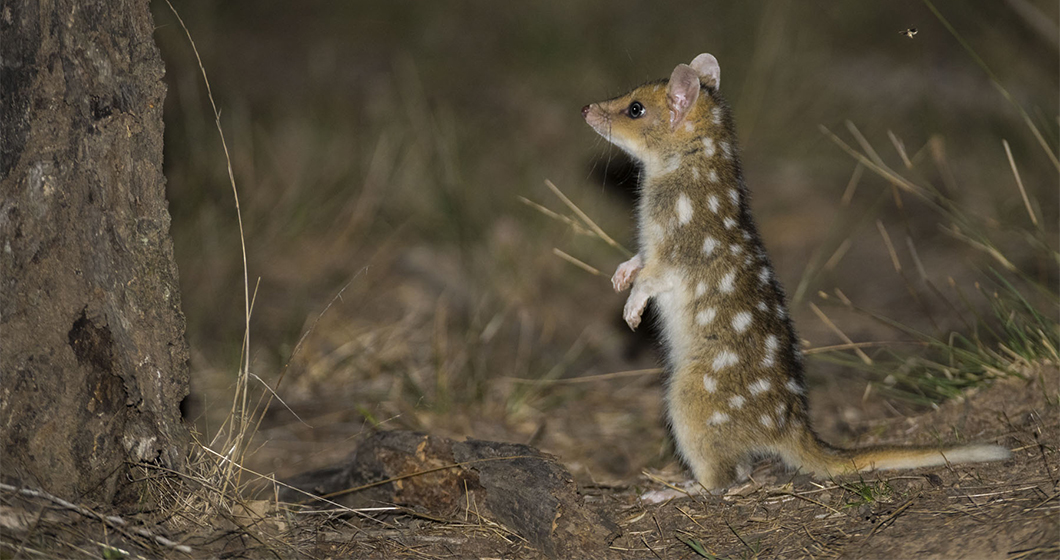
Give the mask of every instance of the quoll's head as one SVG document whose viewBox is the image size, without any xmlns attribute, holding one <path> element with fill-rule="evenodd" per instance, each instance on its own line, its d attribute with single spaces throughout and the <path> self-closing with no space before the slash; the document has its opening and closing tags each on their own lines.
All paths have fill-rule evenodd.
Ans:
<svg viewBox="0 0 1060 560">
<path fill-rule="evenodd" d="M 699 141 L 705 136 L 714 136 L 722 129 L 724 116 L 714 110 L 723 103 L 717 93 L 720 85 L 720 67 L 714 55 L 704 53 L 699 55 L 689 64 L 678 64 L 669 79 L 647 83 L 622 96 L 606 101 L 591 104 L 582 108 L 583 117 L 600 135 L 648 167 L 676 152 L 686 149 L 688 144 Z"/>
</svg>

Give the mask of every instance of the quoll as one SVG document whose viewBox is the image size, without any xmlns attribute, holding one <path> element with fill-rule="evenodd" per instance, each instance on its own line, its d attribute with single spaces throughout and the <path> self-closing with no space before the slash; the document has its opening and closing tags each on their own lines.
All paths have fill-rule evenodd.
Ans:
<svg viewBox="0 0 1060 560">
<path fill-rule="evenodd" d="M 1008 459 L 1009 451 L 997 445 L 980 444 L 943 448 L 882 446 L 848 450 L 834 447 L 821 440 L 810 427 L 800 346 L 786 310 L 785 299 L 751 215 L 739 159 L 731 111 L 719 92 L 720 67 L 716 58 L 704 52 L 688 64 L 678 64 L 668 80 L 651 81 L 622 96 L 583 107 L 582 116 L 594 130 L 638 161 L 641 172 L 637 217 L 639 252 L 618 267 L 611 281 L 616 292 L 632 287 L 623 311 L 625 322 L 635 330 L 649 300 L 654 300 L 659 318 L 669 375 L 666 392 L 668 418 L 678 452 L 700 485 L 715 492 L 748 477 L 754 457 L 777 454 L 787 465 L 820 477 L 878 469 L 899 469 Z"/>
</svg>

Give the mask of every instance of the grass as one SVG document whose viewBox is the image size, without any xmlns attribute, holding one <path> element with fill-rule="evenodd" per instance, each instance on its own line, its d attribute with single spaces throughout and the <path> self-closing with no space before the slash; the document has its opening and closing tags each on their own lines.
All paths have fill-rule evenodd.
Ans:
<svg viewBox="0 0 1060 560">
<path fill-rule="evenodd" d="M 821 357 L 849 367 L 870 371 L 883 380 L 888 393 L 923 405 L 954 397 L 984 381 L 1010 375 L 1023 376 L 1037 364 L 1060 364 L 1060 325 L 1056 314 L 1042 310 L 1059 308 L 1060 302 L 1054 287 L 1060 255 L 1055 247 L 1055 232 L 1046 232 L 1023 185 L 1008 146 L 1004 144 L 1015 182 L 1026 208 L 1029 223 L 1005 226 L 992 219 L 971 213 L 936 186 L 921 179 L 924 175 L 905 152 L 903 143 L 891 134 L 896 151 L 905 165 L 904 174 L 887 165 L 853 125 L 848 126 L 862 148 L 860 152 L 829 131 L 825 131 L 838 146 L 889 183 L 898 202 L 900 190 L 930 209 L 939 218 L 938 229 L 966 246 L 979 261 L 972 261 L 974 294 L 970 297 L 951 274 L 946 276 L 947 288 L 941 288 L 928 272 L 929 265 L 920 261 L 912 236 L 907 238 L 908 256 L 917 275 L 910 279 L 881 221 L 876 223 L 890 254 L 894 269 L 916 304 L 925 310 L 935 328 L 931 331 L 919 329 L 855 305 L 838 289 L 833 298 L 822 292 L 820 297 L 865 315 L 917 343 L 921 349 L 914 353 L 886 347 L 873 359 L 849 353 L 832 353 Z M 948 322 L 927 307 L 931 302 L 947 316 Z M 946 323 L 961 325 L 953 330 L 938 326 Z"/>
</svg>

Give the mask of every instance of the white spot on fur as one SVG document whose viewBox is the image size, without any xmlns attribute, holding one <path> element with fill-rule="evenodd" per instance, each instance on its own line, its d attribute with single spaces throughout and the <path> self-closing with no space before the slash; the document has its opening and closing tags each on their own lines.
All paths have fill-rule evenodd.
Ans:
<svg viewBox="0 0 1060 560">
<path fill-rule="evenodd" d="M 757 308 L 759 311 L 766 312 L 768 308 L 765 302 L 763 301 L 759 301 L 757 305 Z"/>
<path fill-rule="evenodd" d="M 718 175 L 715 169 L 711 168 L 708 173 L 708 180 L 713 183 L 717 183 L 719 179 Z"/>
<path fill-rule="evenodd" d="M 752 396 L 756 396 L 767 391 L 771 388 L 771 382 L 767 379 L 762 378 L 756 381 L 748 386 L 748 390 Z"/>
<path fill-rule="evenodd" d="M 704 374 L 703 379 L 703 384 L 705 389 L 708 393 L 712 393 L 716 391 L 717 385 L 717 381 L 708 374 Z"/>
<path fill-rule="evenodd" d="M 744 240 L 750 241 L 752 237 L 749 231 L 743 230 L 742 232 L 742 236 Z"/>
<path fill-rule="evenodd" d="M 700 179 L 700 172 L 698 168 L 694 166 L 692 170 L 693 178 L 696 182 Z"/>
<path fill-rule="evenodd" d="M 719 243 L 716 239 L 708 235 L 704 240 L 703 249 L 704 254 L 709 255 L 713 253 L 716 249 Z"/>
<path fill-rule="evenodd" d="M 691 121 L 687 121 L 684 125 L 684 130 L 687 132 L 693 132 L 694 128 L 694 126 L 692 122 Z"/>
<path fill-rule="evenodd" d="M 703 326 L 710 324 L 716 316 L 716 312 L 715 308 L 711 307 L 701 311 L 697 312 L 695 319 L 698 325 Z"/>
<path fill-rule="evenodd" d="M 761 284 L 766 284 L 770 279 L 772 272 L 767 265 L 760 269 L 758 276 L 758 279 Z"/>
<path fill-rule="evenodd" d="M 735 314 L 732 320 L 732 325 L 736 332 L 741 333 L 748 329 L 752 322 L 752 315 L 746 311 L 742 311 L 736 314 Z"/>
<path fill-rule="evenodd" d="M 734 205 L 739 205 L 739 192 L 735 189 L 729 189 L 728 194 L 730 199 Z"/>
<path fill-rule="evenodd" d="M 775 357 L 779 344 L 778 338 L 774 335 L 771 334 L 766 337 L 765 344 L 765 356 L 761 362 L 760 366 L 764 368 L 769 368 L 775 365 Z"/>
<path fill-rule="evenodd" d="M 727 217 L 723 220 L 723 224 L 726 229 L 731 229 L 736 226 L 737 223 L 736 220 L 731 217 Z"/>
<path fill-rule="evenodd" d="M 742 251 L 743 250 L 741 246 L 737 244 L 731 244 L 730 247 L 730 253 L 735 256 L 735 255 L 739 255 Z"/>
<path fill-rule="evenodd" d="M 740 409 L 745 404 L 746 400 L 743 396 L 737 395 L 731 397 L 728 401 L 729 406 L 734 409 Z"/>
<path fill-rule="evenodd" d="M 732 158 L 732 150 L 731 145 L 727 142 L 720 142 L 720 146 L 725 158 L 731 160 Z"/>
<path fill-rule="evenodd" d="M 783 318 L 787 316 L 786 310 L 781 303 L 778 302 L 775 307 L 775 313 L 778 317 Z"/>
<path fill-rule="evenodd" d="M 726 423 L 729 419 L 729 415 L 720 411 L 716 411 L 710 418 L 707 422 L 711 425 L 720 425 Z"/>
<path fill-rule="evenodd" d="M 762 414 L 759 419 L 760 423 L 764 426 L 768 428 L 772 428 L 774 424 L 772 418 L 767 414 Z"/>
<path fill-rule="evenodd" d="M 719 370 L 736 365 L 739 361 L 739 357 L 733 352 L 726 350 L 722 350 L 715 358 L 712 365 L 715 370 Z"/>
<path fill-rule="evenodd" d="M 720 204 L 718 198 L 714 195 L 710 195 L 707 200 L 708 206 L 711 212 L 717 213 Z"/>
<path fill-rule="evenodd" d="M 707 287 L 707 283 L 701 281 L 696 284 L 695 289 L 695 297 L 702 297 L 706 293 Z"/>
<path fill-rule="evenodd" d="M 753 260 L 753 257 L 749 254 L 745 256 L 744 261 L 744 265 L 747 266 L 751 264 Z"/>
<path fill-rule="evenodd" d="M 787 403 L 779 403 L 776 408 L 777 421 L 778 427 L 783 427 L 786 422 L 787 410 L 788 406 Z"/>
<path fill-rule="evenodd" d="M 683 191 L 678 197 L 676 204 L 676 211 L 678 219 L 678 223 L 683 226 L 687 224 L 691 221 L 693 214 L 693 208 L 690 199 Z"/>
<path fill-rule="evenodd" d="M 796 379 L 793 378 L 788 380 L 785 384 L 785 388 L 789 391 L 796 394 L 803 394 L 805 390 L 798 382 Z"/>
<path fill-rule="evenodd" d="M 722 110 L 719 105 L 712 110 L 712 120 L 713 124 L 717 125 L 721 125 L 722 114 Z"/>
<path fill-rule="evenodd" d="M 703 137 L 702 141 L 705 147 L 704 152 L 707 158 L 713 157 L 715 154 L 715 144 L 713 138 L 709 137 Z"/>
<path fill-rule="evenodd" d="M 719 290 L 723 293 L 731 293 L 734 289 L 735 275 L 735 271 L 730 271 L 722 278 L 719 284 Z"/>
</svg>

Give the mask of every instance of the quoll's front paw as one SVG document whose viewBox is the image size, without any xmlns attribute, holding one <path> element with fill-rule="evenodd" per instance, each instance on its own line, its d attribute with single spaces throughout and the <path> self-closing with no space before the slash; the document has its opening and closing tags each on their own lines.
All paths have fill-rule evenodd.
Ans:
<svg viewBox="0 0 1060 560">
<path fill-rule="evenodd" d="M 639 254 L 619 265 L 612 278 L 612 284 L 615 291 L 620 292 L 629 288 L 632 284 L 637 274 L 643 266 L 642 261 Z"/>
</svg>

